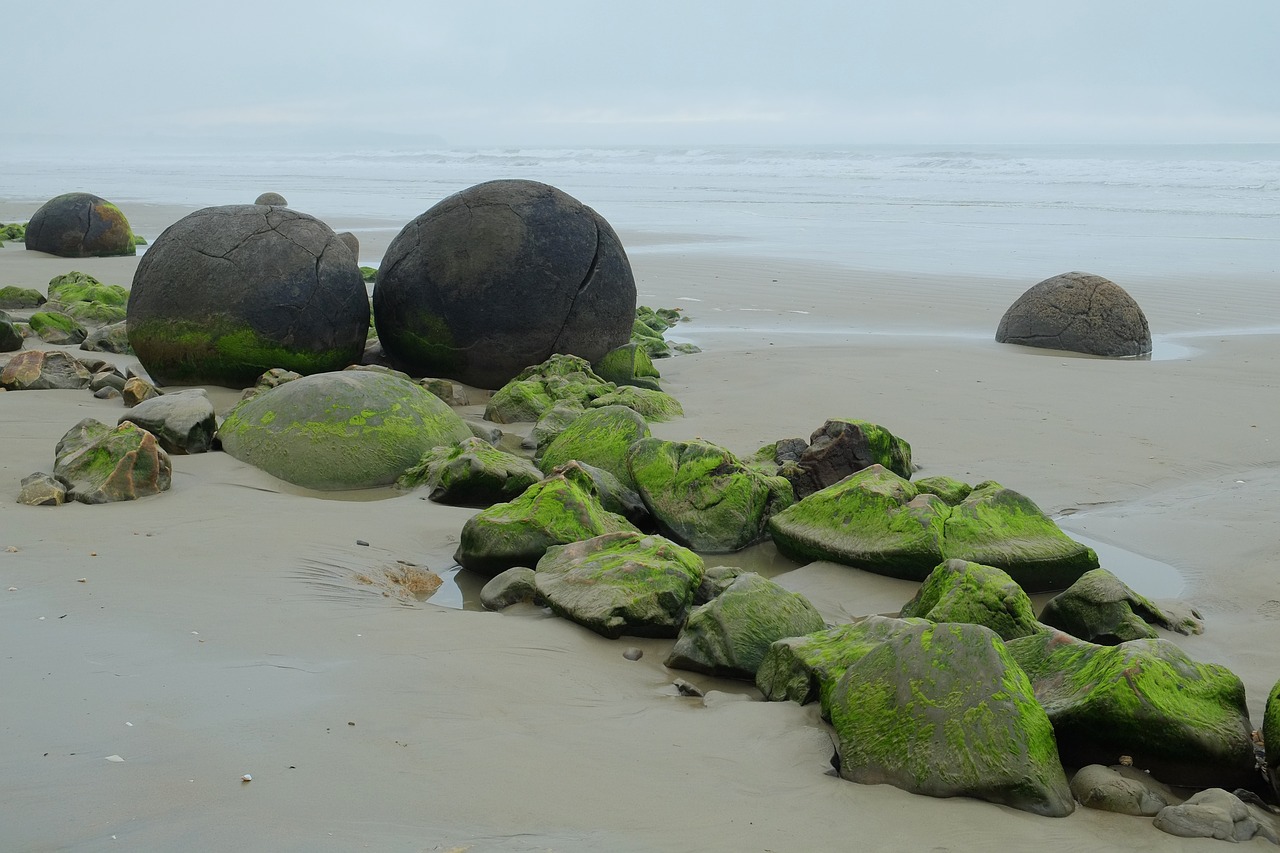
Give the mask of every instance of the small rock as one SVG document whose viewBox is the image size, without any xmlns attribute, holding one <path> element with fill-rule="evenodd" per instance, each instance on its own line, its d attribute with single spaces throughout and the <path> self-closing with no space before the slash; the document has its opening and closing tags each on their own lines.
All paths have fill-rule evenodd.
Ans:
<svg viewBox="0 0 1280 853">
<path fill-rule="evenodd" d="M 643 651 L 636 647 L 628 647 L 623 653 L 624 658 L 630 661 L 638 661 L 643 655 Z"/>
<path fill-rule="evenodd" d="M 673 685 L 681 696 L 696 697 L 700 698 L 704 697 L 704 692 L 699 688 L 693 684 L 683 679 L 677 679 L 673 681 Z"/>
</svg>

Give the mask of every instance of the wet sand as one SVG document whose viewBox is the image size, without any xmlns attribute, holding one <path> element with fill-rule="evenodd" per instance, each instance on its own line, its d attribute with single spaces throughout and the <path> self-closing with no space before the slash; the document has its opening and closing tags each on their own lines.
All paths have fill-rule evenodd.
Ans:
<svg viewBox="0 0 1280 853">
<path fill-rule="evenodd" d="M 173 490 L 135 503 L 38 509 L 14 503 L 23 476 L 51 468 L 56 440 L 84 416 L 115 423 L 122 405 L 80 392 L 0 392 L 0 550 L 0 714 L 9 745 L 0 757 L 0 838 L 7 849 L 493 850 L 497 851 L 834 850 L 987 850 L 995 838 L 1010 849 L 1214 850 L 1216 842 L 1173 839 L 1145 820 L 1084 810 L 1057 821 L 970 799 L 935 800 L 831 776 L 832 739 L 813 707 L 761 702 L 751 686 L 663 668 L 668 641 L 603 638 L 527 605 L 496 614 L 474 610 L 475 578 L 445 588 L 468 610 L 402 598 L 379 579 L 400 560 L 443 572 L 469 512 L 386 491 L 341 500 L 292 488 L 221 453 L 173 457 Z M 1177 574 L 1139 592 L 1176 595 L 1205 614 L 1205 635 L 1174 638 L 1196 659 L 1229 665 L 1244 681 L 1255 726 L 1280 671 L 1274 650 L 1279 639 L 1280 429 L 1276 349 L 1280 299 L 1271 281 L 1119 281 L 1138 300 L 1172 357 L 1112 361 L 998 345 L 991 339 L 1002 312 L 1032 281 L 873 273 L 809 263 L 734 255 L 723 246 L 627 234 L 642 304 L 682 307 L 690 318 L 668 337 L 696 342 L 705 352 L 659 362 L 664 386 L 683 403 L 686 418 L 653 427 L 662 438 L 702 437 L 744 454 L 773 439 L 807 435 L 830 416 L 872 419 L 909 440 L 922 474 L 997 480 L 1030 496 L 1069 530 L 1166 565 Z M 809 594 L 829 620 L 898 609 L 916 586 L 824 563 L 779 573 L 780 582 Z M 0 250 L 0 283 L 39 287 L 72 268 L 127 286 L 136 259 L 61 260 L 9 245 Z M 182 209 L 124 206 L 136 230 L 152 240 Z M 709 690 L 705 701 L 677 695 L 671 681 L 683 677 Z M 0 222 L 26 219 L 37 205 L 0 203 Z M 621 656 L 629 645 L 646 651 L 636 663 Z"/>
</svg>

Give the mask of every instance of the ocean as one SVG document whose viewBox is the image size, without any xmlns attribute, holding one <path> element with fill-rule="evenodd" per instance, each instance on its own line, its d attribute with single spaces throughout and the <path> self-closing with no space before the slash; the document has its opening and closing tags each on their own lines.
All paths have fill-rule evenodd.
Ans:
<svg viewBox="0 0 1280 853">
<path fill-rule="evenodd" d="M 69 191 L 91 191 L 124 206 L 136 202 L 201 206 L 249 202 L 265 190 L 281 192 L 294 208 L 325 218 L 371 217 L 393 223 L 407 222 L 443 197 L 484 180 L 523 177 L 554 184 L 599 211 L 620 233 L 636 235 L 630 253 L 719 251 L 836 263 L 859 269 L 1023 278 L 1033 281 L 1075 268 L 1114 278 L 1176 276 L 1271 276 L 1280 265 L 1280 144 L 1179 146 L 907 146 L 546 149 L 504 148 L 466 150 L 136 154 L 70 158 L 18 153 L 8 158 L 0 198 L 39 201 Z"/>
</svg>

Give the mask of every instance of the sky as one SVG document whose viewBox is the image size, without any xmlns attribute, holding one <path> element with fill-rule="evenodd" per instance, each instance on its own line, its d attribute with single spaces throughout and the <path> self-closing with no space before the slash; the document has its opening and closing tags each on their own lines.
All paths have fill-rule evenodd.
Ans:
<svg viewBox="0 0 1280 853">
<path fill-rule="evenodd" d="M 12 4 L 0 19 L 9 87 L 0 104 L 0 142 L 73 146 L 252 145 L 288 141 L 319 148 L 646 145 L 1098 142 L 1103 143 L 1280 142 L 1280 0 L 789 0 L 649 0 L 631 3 L 606 0 L 343 0 L 223 0 L 219 2 L 55 0 Z"/>
</svg>

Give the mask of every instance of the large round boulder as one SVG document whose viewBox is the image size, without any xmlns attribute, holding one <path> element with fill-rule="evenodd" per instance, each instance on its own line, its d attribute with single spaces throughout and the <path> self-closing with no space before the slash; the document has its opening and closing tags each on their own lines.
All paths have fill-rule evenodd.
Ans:
<svg viewBox="0 0 1280 853">
<path fill-rule="evenodd" d="M 499 388 L 526 367 L 544 362 L 553 353 L 574 354 L 592 363 L 630 340 L 636 310 L 634 277 L 620 241 L 608 223 L 592 209 L 552 186 L 528 180 L 501 180 L 480 184 L 448 197 L 409 223 L 389 246 L 380 265 L 373 296 L 375 320 L 383 348 L 413 371 L 456 379 L 478 387 Z"/>
<path fill-rule="evenodd" d="M 76 192 L 60 195 L 50 200 L 38 209 L 29 222 L 25 234 L 25 249 L 44 252 L 68 258 L 132 255 L 136 254 L 135 239 L 128 221 L 120 209 L 107 200 L 89 193 Z"/>
<path fill-rule="evenodd" d="M 287 208 L 256 205 L 232 205 L 197 210 L 166 229 L 143 256 L 135 273 L 128 303 L 127 327 L 130 343 L 151 376 L 160 384 L 213 384 L 244 388 L 270 368 L 285 368 L 305 375 L 338 370 L 360 359 L 369 327 L 368 295 L 354 255 L 329 227 L 313 217 Z"/>
<path fill-rule="evenodd" d="M 1106 278 L 1081 272 L 1068 272 L 1048 279 L 1033 286 L 1015 301 L 1001 318 L 996 335 L 997 342 L 1071 351 L 1107 357 L 1137 356 L 1150 353 L 1152 348 L 1151 335 L 1146 317 L 1131 296 L 1119 286 Z"/>
<path fill-rule="evenodd" d="M 467 425 L 448 406 L 419 385 L 390 373 L 352 370 L 305 376 L 268 389 L 240 403 L 228 416 L 217 433 L 225 452 L 288 482 L 318 490 L 360 489 L 390 484 L 432 448 L 454 444 L 472 435 Z"/>
</svg>

